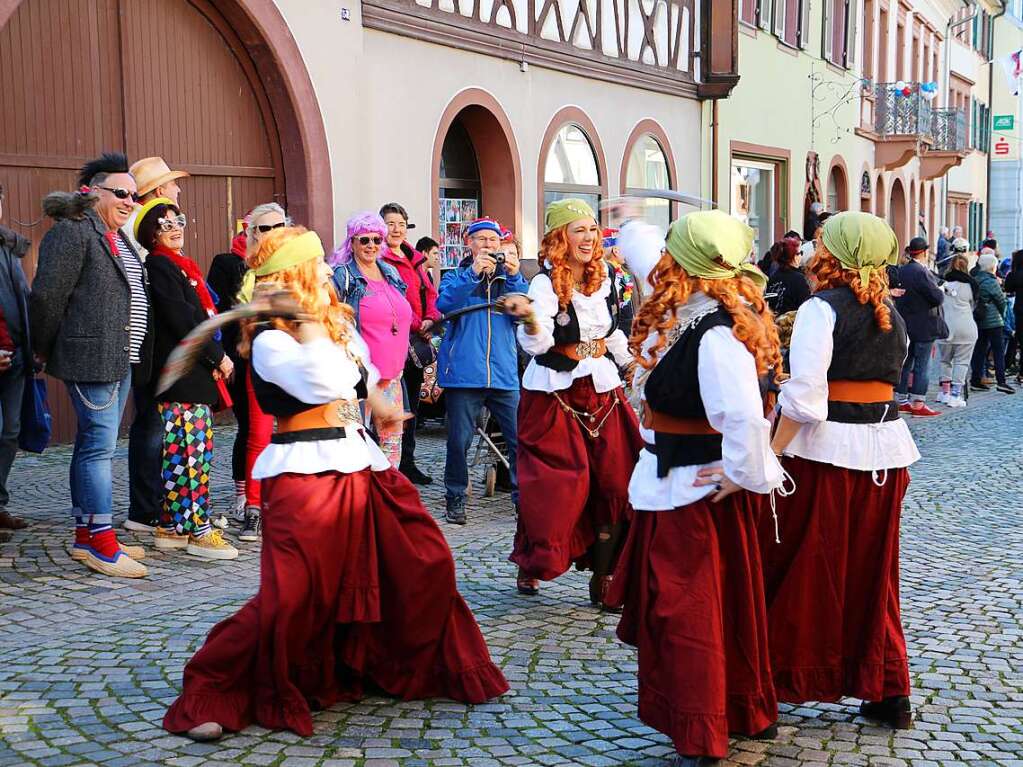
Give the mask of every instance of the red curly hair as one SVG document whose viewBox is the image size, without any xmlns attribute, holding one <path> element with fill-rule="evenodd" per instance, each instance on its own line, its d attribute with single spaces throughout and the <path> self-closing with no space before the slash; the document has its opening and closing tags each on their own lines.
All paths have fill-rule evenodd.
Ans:
<svg viewBox="0 0 1023 767">
<path fill-rule="evenodd" d="M 575 282 L 570 264 L 569 245 L 567 226 L 562 226 L 545 235 L 541 243 L 540 262 L 548 261 L 550 265 L 549 276 L 561 310 L 565 309 L 571 301 L 572 294 L 575 287 Z M 604 263 L 602 243 L 598 237 L 592 257 L 584 267 L 582 284 L 579 289 L 585 295 L 591 295 L 599 289 L 607 275 L 607 268 Z"/>
<path fill-rule="evenodd" d="M 256 277 L 256 286 L 270 286 L 289 291 L 305 313 L 319 321 L 326 329 L 330 338 L 337 344 L 344 344 L 350 339 L 354 316 L 350 306 L 339 301 L 335 291 L 330 289 L 330 299 L 327 305 L 322 304 L 320 293 L 323 284 L 322 259 L 312 259 L 272 274 Z M 250 268 L 255 268 L 267 261 L 282 245 L 307 231 L 303 226 L 274 229 L 261 239 L 256 250 L 247 261 Z M 248 358 L 251 353 L 251 343 L 258 320 L 247 320 L 242 324 L 238 350 L 242 357 Z M 299 322 L 276 317 L 269 320 L 273 328 L 282 330 L 297 338 Z"/>
<path fill-rule="evenodd" d="M 651 273 L 648 280 L 654 291 L 644 302 L 634 321 L 629 346 L 638 364 L 648 370 L 653 368 L 666 344 L 668 331 L 677 323 L 676 309 L 687 302 L 692 293 L 699 291 L 718 301 L 733 319 L 732 334 L 753 354 L 758 375 L 763 376 L 771 369 L 780 374 L 783 369 L 778 332 L 771 313 L 758 286 L 745 276 L 719 280 L 711 280 L 689 276 L 682 266 L 675 261 L 669 253 L 665 252 Z M 642 346 L 652 331 L 659 334 L 657 341 L 643 355 Z"/>
<path fill-rule="evenodd" d="M 862 284 L 858 270 L 846 269 L 818 238 L 815 255 L 808 267 L 816 282 L 814 292 L 839 287 L 848 286 L 860 304 L 872 304 L 874 308 L 874 315 L 878 328 L 885 332 L 892 330 L 891 311 L 888 301 L 890 293 L 887 272 L 882 268 L 872 269 L 866 287 Z"/>
</svg>

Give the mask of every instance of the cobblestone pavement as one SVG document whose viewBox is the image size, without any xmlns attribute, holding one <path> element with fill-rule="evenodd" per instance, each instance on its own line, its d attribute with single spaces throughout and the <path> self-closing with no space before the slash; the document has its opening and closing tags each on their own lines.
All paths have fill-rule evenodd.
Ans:
<svg viewBox="0 0 1023 767">
<path fill-rule="evenodd" d="M 179 689 L 182 667 L 215 622 L 234 612 L 257 588 L 258 549 L 242 543 L 239 559 L 222 565 L 147 549 L 148 580 L 126 582 L 96 575 L 69 560 L 67 448 L 55 448 L 40 456 L 20 456 L 14 470 L 12 509 L 34 523 L 0 551 L 0 765 L 254 765 L 383 767 L 387 765 L 660 765 L 668 763 L 670 743 L 635 718 L 635 653 L 614 639 L 615 617 L 597 614 L 587 603 L 585 575 L 569 573 L 531 600 L 516 595 L 508 555 L 515 524 L 507 496 L 484 499 L 479 470 L 466 528 L 442 525 L 457 559 L 461 587 L 513 689 L 498 702 L 472 707 L 442 700 L 403 703 L 377 697 L 316 714 L 316 734 L 308 739 L 254 727 L 214 744 L 197 744 L 159 729 L 162 714 Z M 988 394 L 939 419 L 912 424 L 925 458 L 914 470 L 903 522 L 903 610 L 912 663 L 916 729 L 895 733 L 860 720 L 853 702 L 783 709 L 781 735 L 776 743 L 735 742 L 730 764 L 750 765 L 840 764 L 927 767 L 950 764 L 1023 766 L 1023 545 L 1020 438 L 1023 392 L 1013 397 Z M 222 503 L 229 498 L 229 428 L 220 432 L 213 493 Z M 427 428 L 421 441 L 421 466 L 438 478 L 443 470 L 442 434 Z M 126 453 L 123 444 L 117 456 L 119 514 L 124 514 Z M 443 503 L 439 482 L 423 493 L 428 506 L 439 516 Z"/>
</svg>

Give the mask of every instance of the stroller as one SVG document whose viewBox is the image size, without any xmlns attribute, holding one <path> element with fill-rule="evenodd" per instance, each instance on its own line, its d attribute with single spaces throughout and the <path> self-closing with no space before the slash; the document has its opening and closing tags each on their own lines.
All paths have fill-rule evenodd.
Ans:
<svg viewBox="0 0 1023 767">
<path fill-rule="evenodd" d="M 509 477 L 510 469 L 510 462 L 506 456 L 507 446 L 504 438 L 488 410 L 484 406 L 481 410 L 476 427 L 476 443 L 472 458 L 469 464 L 470 468 L 490 462 L 485 471 L 484 492 L 484 497 L 494 497 L 498 483 L 499 473 Z M 472 482 L 470 481 L 466 493 L 471 496 L 472 492 Z"/>
</svg>

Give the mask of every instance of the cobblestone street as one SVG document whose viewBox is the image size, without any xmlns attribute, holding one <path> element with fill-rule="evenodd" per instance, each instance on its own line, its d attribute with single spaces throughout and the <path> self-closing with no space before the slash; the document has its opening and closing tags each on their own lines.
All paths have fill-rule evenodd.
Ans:
<svg viewBox="0 0 1023 767">
<path fill-rule="evenodd" d="M 182 553 L 162 554 L 134 535 L 124 541 L 147 544 L 147 580 L 109 580 L 71 562 L 66 471 L 70 451 L 62 446 L 38 456 L 19 456 L 12 478 L 12 510 L 33 523 L 0 550 L 0 765 L 284 765 L 288 767 L 418 765 L 663 765 L 673 753 L 668 740 L 636 719 L 634 652 L 615 639 L 616 617 L 598 614 L 587 603 L 585 575 L 571 572 L 530 599 L 517 595 L 508 556 L 515 524 L 508 495 L 483 498 L 482 472 L 477 468 L 467 527 L 442 526 L 457 559 L 460 586 L 513 690 L 498 702 L 472 707 L 442 700 L 403 703 L 377 697 L 315 714 L 316 734 L 308 739 L 254 727 L 214 744 L 197 744 L 159 729 L 164 710 L 179 690 L 182 668 L 214 623 L 232 613 L 256 590 L 259 547 L 240 543 L 241 557 L 226 564 L 205 563 Z M 858 719 L 854 703 L 783 707 L 781 737 L 774 743 L 735 742 L 730 763 L 746 765 L 830 764 L 929 767 L 954 764 L 1023 767 L 1023 465 L 1018 424 L 1023 423 L 1022 394 L 977 396 L 966 409 L 912 425 L 924 458 L 915 468 L 903 518 L 902 599 L 918 717 L 915 730 L 894 733 Z M 422 432 L 420 466 L 438 480 L 423 495 L 434 515 L 442 514 L 443 434 L 433 426 Z M 232 495 L 229 467 L 231 429 L 219 430 L 213 496 L 223 509 Z M 123 520 L 126 501 L 126 445 L 120 445 L 115 496 L 118 523 Z"/>
</svg>

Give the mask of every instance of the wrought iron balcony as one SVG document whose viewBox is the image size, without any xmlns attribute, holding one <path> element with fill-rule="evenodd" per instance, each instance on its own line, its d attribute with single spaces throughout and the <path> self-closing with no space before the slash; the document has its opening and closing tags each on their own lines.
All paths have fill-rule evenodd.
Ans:
<svg viewBox="0 0 1023 767">
<path fill-rule="evenodd" d="M 874 130 L 881 138 L 894 137 L 914 137 L 929 138 L 932 130 L 932 109 L 929 101 L 924 98 L 918 83 L 904 83 L 910 90 L 909 95 L 904 95 L 904 91 L 897 89 L 895 83 L 877 83 L 874 87 L 875 104 L 874 113 Z"/>
<path fill-rule="evenodd" d="M 937 108 L 931 110 L 931 128 L 930 132 L 932 139 L 930 151 L 935 152 L 965 152 L 967 148 L 966 123 L 966 116 L 963 110 L 955 108 Z"/>
</svg>

